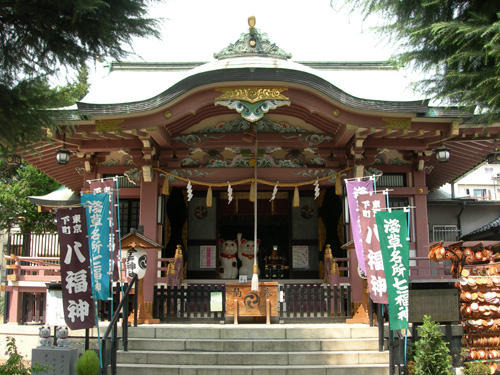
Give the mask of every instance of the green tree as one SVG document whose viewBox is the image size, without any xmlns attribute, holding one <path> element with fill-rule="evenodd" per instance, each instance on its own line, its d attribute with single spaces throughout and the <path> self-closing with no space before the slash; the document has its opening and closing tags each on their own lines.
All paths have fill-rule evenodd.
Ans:
<svg viewBox="0 0 500 375">
<path fill-rule="evenodd" d="M 5 161 L 0 160 L 0 204 L 0 229 L 9 230 L 14 226 L 18 226 L 22 232 L 32 232 L 37 233 L 56 230 L 54 219 L 54 215 L 47 213 L 39 213 L 36 206 L 29 201 L 28 196 L 37 195 L 44 195 L 58 188 L 59 184 L 41 172 L 31 165 L 23 163 L 18 167 L 11 167 L 7 166 Z"/>
<path fill-rule="evenodd" d="M 428 77 L 417 84 L 417 88 L 430 97 L 444 100 L 484 115 L 490 121 L 498 120 L 500 113 L 500 7 L 499 2 L 479 0 L 348 0 L 355 10 L 361 8 L 365 16 L 376 14 L 383 17 L 385 24 L 378 29 L 384 35 L 389 35 L 400 42 L 402 52 L 395 57 L 399 64 L 410 65 L 427 73 Z"/>
<path fill-rule="evenodd" d="M 81 69 L 88 61 L 108 56 L 114 59 L 120 59 L 127 54 L 125 46 L 130 43 L 133 37 L 158 36 L 155 20 L 145 17 L 147 9 L 146 0 L 80 0 L 64 1 L 42 0 L 2 0 L 0 8 L 0 88 L 0 153 L 5 154 L 19 148 L 25 147 L 46 136 L 46 128 L 56 131 L 58 126 L 53 117 L 53 113 L 47 109 L 69 105 L 68 97 L 80 99 L 78 92 L 85 93 L 80 84 L 83 77 L 65 87 L 52 89 L 49 84 L 49 78 L 62 69 Z M 81 74 L 86 74 L 83 69 Z"/>
<path fill-rule="evenodd" d="M 452 374 L 451 356 L 447 345 L 443 340 L 443 335 L 439 328 L 438 323 L 432 321 L 429 316 L 424 316 L 423 325 L 417 328 L 419 337 L 415 344 L 415 352 L 414 359 L 415 363 L 414 368 L 416 375 L 447 375 Z"/>
</svg>

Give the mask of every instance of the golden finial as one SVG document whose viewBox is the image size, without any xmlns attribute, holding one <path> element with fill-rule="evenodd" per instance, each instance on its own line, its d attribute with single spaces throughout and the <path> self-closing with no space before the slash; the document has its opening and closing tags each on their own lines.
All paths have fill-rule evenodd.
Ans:
<svg viewBox="0 0 500 375">
<path fill-rule="evenodd" d="M 182 253 L 182 249 L 180 244 L 179 243 L 176 247 L 175 256 L 173 257 L 178 258 L 179 258 L 183 256 Z"/>
<path fill-rule="evenodd" d="M 331 245 L 329 244 L 327 244 L 325 250 L 325 258 L 332 258 L 332 254 Z"/>
<path fill-rule="evenodd" d="M 255 16 L 252 16 L 248 17 L 248 24 L 250 28 L 254 28 L 256 23 L 256 19 Z"/>
</svg>

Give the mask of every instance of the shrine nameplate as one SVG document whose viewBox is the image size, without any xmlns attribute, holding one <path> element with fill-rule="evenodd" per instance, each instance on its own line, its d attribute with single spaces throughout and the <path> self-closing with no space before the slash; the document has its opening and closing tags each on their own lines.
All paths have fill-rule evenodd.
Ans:
<svg viewBox="0 0 500 375">
<path fill-rule="evenodd" d="M 238 302 L 238 316 L 252 316 L 250 317 L 266 316 L 266 300 L 269 299 L 271 308 L 270 315 L 273 316 L 278 316 L 278 283 L 274 282 L 263 282 L 259 284 L 259 291 L 255 292 L 251 290 L 251 283 L 226 283 L 226 315 L 230 316 L 235 314 L 235 303 Z"/>
</svg>

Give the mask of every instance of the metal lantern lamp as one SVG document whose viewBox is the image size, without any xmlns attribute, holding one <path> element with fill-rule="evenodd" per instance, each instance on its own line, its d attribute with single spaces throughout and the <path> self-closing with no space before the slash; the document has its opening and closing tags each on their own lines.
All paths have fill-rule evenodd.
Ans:
<svg viewBox="0 0 500 375">
<path fill-rule="evenodd" d="M 21 163 L 21 158 L 19 155 L 15 154 L 7 156 L 7 165 L 10 166 L 16 166 L 16 167 L 20 165 Z"/>
<path fill-rule="evenodd" d="M 440 162 L 446 162 L 449 160 L 450 154 L 450 150 L 447 148 L 443 146 L 441 146 L 434 150 L 434 151 L 436 155 L 436 159 Z"/>
<path fill-rule="evenodd" d="M 68 163 L 70 159 L 70 155 L 72 153 L 67 149 L 63 147 L 63 148 L 58 149 L 56 155 L 56 159 L 58 164 L 64 165 Z"/>
<path fill-rule="evenodd" d="M 500 164 L 500 153 L 499 148 L 498 139 L 495 139 L 495 147 L 494 151 L 486 155 L 485 160 L 486 160 L 488 164 Z"/>
<path fill-rule="evenodd" d="M 488 164 L 500 164 L 500 151 L 495 151 L 486 155 L 486 160 Z"/>
</svg>

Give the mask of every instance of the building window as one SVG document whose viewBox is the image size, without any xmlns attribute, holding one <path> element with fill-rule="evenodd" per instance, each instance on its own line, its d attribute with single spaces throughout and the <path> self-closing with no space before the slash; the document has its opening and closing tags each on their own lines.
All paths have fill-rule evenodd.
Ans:
<svg viewBox="0 0 500 375">
<path fill-rule="evenodd" d="M 460 236 L 460 232 L 456 225 L 433 225 L 432 232 L 431 241 L 435 242 L 438 241 L 458 241 Z"/>
<path fill-rule="evenodd" d="M 404 207 L 408 207 L 409 205 L 409 201 L 408 197 L 389 197 L 389 207 L 393 208 Z"/>
<path fill-rule="evenodd" d="M 128 234 L 132 228 L 137 229 L 139 224 L 139 213 L 140 199 L 120 199 L 119 205 L 120 213 L 120 232 L 122 236 Z"/>
<path fill-rule="evenodd" d="M 406 174 L 402 173 L 396 174 L 394 173 L 390 174 L 392 173 L 385 174 L 385 173 L 377 179 L 377 187 L 405 187 L 406 185 Z"/>
<path fill-rule="evenodd" d="M 487 189 L 473 189 L 473 197 L 479 199 L 486 199 L 487 197 Z"/>
</svg>

